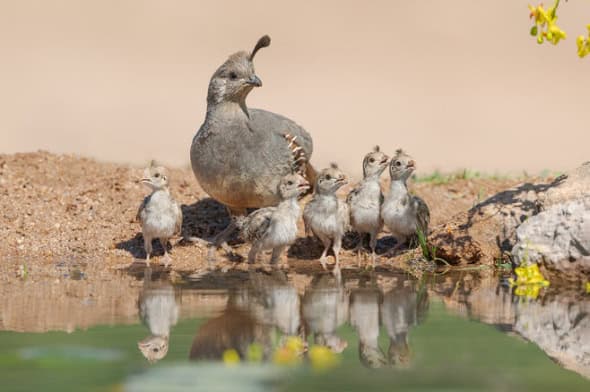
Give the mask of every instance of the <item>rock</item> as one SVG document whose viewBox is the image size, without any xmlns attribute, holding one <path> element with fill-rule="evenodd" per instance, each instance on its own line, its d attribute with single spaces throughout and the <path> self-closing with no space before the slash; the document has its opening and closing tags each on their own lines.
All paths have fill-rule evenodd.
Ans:
<svg viewBox="0 0 590 392">
<path fill-rule="evenodd" d="M 517 229 L 526 221 L 529 228 L 522 231 L 523 235 L 532 236 L 530 225 L 547 226 L 548 220 L 554 223 L 552 227 L 557 228 L 557 218 L 551 220 L 547 214 L 537 219 L 531 219 L 544 211 L 548 211 L 554 206 L 562 206 L 566 203 L 590 197 L 590 162 L 586 162 L 576 169 L 551 181 L 534 183 L 530 182 L 523 183 L 497 194 L 478 204 L 466 212 L 458 214 L 447 223 L 434 228 L 429 238 L 431 245 L 437 248 L 437 256 L 453 264 L 494 264 L 497 259 L 507 257 L 522 237 L 517 238 Z M 590 218 L 583 218 L 583 221 L 576 221 L 578 226 L 565 224 L 559 226 L 561 231 L 578 230 L 572 234 L 561 233 L 558 240 L 562 242 L 574 241 L 568 245 L 562 244 L 559 252 L 555 250 L 549 260 L 555 260 L 556 255 L 564 255 L 566 261 L 554 261 L 546 268 L 558 271 L 565 268 L 570 273 L 574 271 L 589 271 L 588 262 L 583 260 L 574 267 L 568 260 L 575 259 L 582 259 L 588 256 L 588 238 Z M 578 217 L 581 212 L 589 210 L 587 202 L 582 202 L 586 208 L 578 204 L 574 213 Z M 536 238 L 553 232 L 546 226 L 547 233 L 540 234 L 545 229 L 539 226 Z M 547 240 L 536 243 L 546 244 Z M 562 213 L 561 221 L 566 220 Z M 585 241 L 578 242 L 583 236 Z M 522 243 L 518 249 L 522 249 Z"/>
<path fill-rule="evenodd" d="M 560 272 L 564 278 L 573 278 L 573 280 L 585 280 L 583 275 L 590 275 L 590 196 L 582 199 L 556 204 L 532 217 L 519 226 L 516 232 L 516 243 L 512 250 L 513 261 L 518 264 L 528 261 L 539 263 L 550 272 Z"/>
<path fill-rule="evenodd" d="M 540 196 L 540 202 L 545 209 L 553 205 L 562 203 L 582 197 L 586 195 L 590 195 L 590 161 L 584 163 L 579 167 L 569 173 L 559 186 L 548 189 L 546 193 Z"/>
</svg>

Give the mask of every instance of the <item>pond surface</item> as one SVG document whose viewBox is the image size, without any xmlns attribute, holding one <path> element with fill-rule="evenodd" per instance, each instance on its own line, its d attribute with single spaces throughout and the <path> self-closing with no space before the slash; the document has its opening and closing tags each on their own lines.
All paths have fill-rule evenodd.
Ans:
<svg viewBox="0 0 590 392">
<path fill-rule="evenodd" d="M 115 274 L 92 280 L 92 273 L 76 269 L 76 273 L 63 274 L 62 279 L 3 283 L 4 300 L 0 322 L 0 391 L 173 391 L 196 390 L 210 391 L 405 390 L 419 391 L 442 390 L 590 390 L 590 296 L 549 287 L 537 298 L 517 298 L 500 277 L 469 272 L 424 276 L 421 280 L 389 272 L 344 273 L 340 281 L 329 275 L 308 275 L 271 271 L 229 271 L 175 279 L 173 284 L 165 273 L 138 270 L 137 275 Z M 302 340 L 306 343 L 290 351 L 285 349 Z"/>
</svg>

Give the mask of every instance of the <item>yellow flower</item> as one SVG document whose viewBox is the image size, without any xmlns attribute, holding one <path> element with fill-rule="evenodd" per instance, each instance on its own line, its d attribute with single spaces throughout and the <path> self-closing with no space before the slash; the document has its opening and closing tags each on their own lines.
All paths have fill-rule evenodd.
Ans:
<svg viewBox="0 0 590 392">
<path fill-rule="evenodd" d="M 273 355 L 273 363 L 284 366 L 293 366 L 299 364 L 301 361 L 300 355 L 285 346 L 277 348 Z"/>
<path fill-rule="evenodd" d="M 530 13 L 530 18 L 534 18 L 535 25 L 530 29 L 530 34 L 537 37 L 537 43 L 542 44 L 545 40 L 545 39 L 555 45 L 561 40 L 566 39 L 567 34 L 556 25 L 557 17 L 556 12 L 559 5 L 559 0 L 555 0 L 554 5 L 546 11 L 542 5 L 535 7 L 529 5 Z"/>
<path fill-rule="evenodd" d="M 288 349 L 298 354 L 299 354 L 303 353 L 305 345 L 303 341 L 300 337 L 296 336 L 289 336 L 286 340 L 284 346 Z"/>
<path fill-rule="evenodd" d="M 323 371 L 334 367 L 338 365 L 340 361 L 340 358 L 326 346 L 315 345 L 310 348 L 309 353 L 309 358 L 313 369 L 320 371 Z"/>
<path fill-rule="evenodd" d="M 590 282 L 587 282 L 585 286 L 586 293 L 590 294 Z"/>
<path fill-rule="evenodd" d="M 588 26 L 587 24 L 588 33 L 589 37 L 585 37 L 581 35 L 577 37 L 576 44 L 577 44 L 578 54 L 579 57 L 582 58 L 589 54 L 590 54 L 590 23 Z"/>
<path fill-rule="evenodd" d="M 538 297 L 541 288 L 549 286 L 550 283 L 544 277 L 541 273 L 537 264 L 526 265 L 517 267 L 514 271 L 517 277 L 516 280 L 512 279 L 508 279 L 511 286 L 516 286 L 514 294 L 518 296 L 534 299 Z"/>
<path fill-rule="evenodd" d="M 263 349 L 261 345 L 257 343 L 253 343 L 248 346 L 246 356 L 248 361 L 253 362 L 262 362 L 263 358 Z"/>
<path fill-rule="evenodd" d="M 228 349 L 223 352 L 222 358 L 224 363 L 229 366 L 234 366 L 240 363 L 240 358 L 238 352 L 234 349 Z"/>
</svg>

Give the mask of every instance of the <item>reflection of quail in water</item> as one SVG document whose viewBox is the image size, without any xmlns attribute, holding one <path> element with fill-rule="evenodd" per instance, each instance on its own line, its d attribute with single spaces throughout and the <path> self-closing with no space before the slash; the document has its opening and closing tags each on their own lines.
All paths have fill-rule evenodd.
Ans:
<svg viewBox="0 0 590 392">
<path fill-rule="evenodd" d="M 248 263 L 255 263 L 258 252 L 272 248 L 271 264 L 279 261 L 281 254 L 286 247 L 294 242 L 297 237 L 297 222 L 301 215 L 297 197 L 309 189 L 309 185 L 305 179 L 298 174 L 289 174 L 282 179 L 278 187 L 282 200 L 276 207 L 268 207 L 257 210 L 246 217 L 238 217 L 236 224 L 242 235 L 247 241 L 252 242 L 252 246 L 248 256 Z"/>
<path fill-rule="evenodd" d="M 320 261 L 325 270 L 327 267 L 326 261 L 328 249 L 332 246 L 336 262 L 335 271 L 339 271 L 339 253 L 341 246 L 343 236 L 347 230 L 349 225 L 349 214 L 348 207 L 346 203 L 338 199 L 336 192 L 340 187 L 347 183 L 346 177 L 334 163 L 330 167 L 323 170 L 318 174 L 312 200 L 304 208 L 303 216 L 305 225 L 306 233 L 310 231 L 321 240 L 324 248 Z"/>
<path fill-rule="evenodd" d="M 164 259 L 166 266 L 171 261 L 167 251 L 168 240 L 176 233 L 180 232 L 182 224 L 182 213 L 178 204 L 171 195 L 168 186 L 168 176 L 165 168 L 161 167 L 155 167 L 153 161 L 150 167 L 146 168 L 144 172 L 144 178 L 140 181 L 147 185 L 153 192 L 144 199 L 137 213 L 137 218 L 141 223 L 145 249 L 146 253 L 146 262 L 149 266 L 149 260 L 152 250 L 152 239 L 159 239 L 164 249 Z"/>
<path fill-rule="evenodd" d="M 413 159 L 403 151 L 399 149 L 391 160 L 389 168 L 391 180 L 390 188 L 389 192 L 386 196 L 381 209 L 381 216 L 386 226 L 397 241 L 396 246 L 391 250 L 391 254 L 410 239 L 415 237 L 418 229 L 426 236 L 430 219 L 430 213 L 427 205 L 422 199 L 409 193 L 407 186 L 407 181 L 415 169 L 415 163 Z"/>
<path fill-rule="evenodd" d="M 338 279 L 334 279 L 328 276 L 322 276 L 317 284 L 306 290 L 303 298 L 301 311 L 309 332 L 313 333 L 315 344 L 328 346 L 334 353 L 340 353 L 348 346 L 348 342 L 337 335 L 337 329 L 348 321 L 349 309 L 349 296 L 347 291 Z"/>
<path fill-rule="evenodd" d="M 394 288 L 385 295 L 381 307 L 381 319 L 390 340 L 388 351 L 389 362 L 391 366 L 398 366 L 405 367 L 410 364 L 411 354 L 408 340 L 410 329 L 424 319 L 428 305 L 428 294 L 425 288 L 416 289 L 414 282 L 411 280 L 404 280 L 398 281 L 398 286 Z"/>
<path fill-rule="evenodd" d="M 359 356 L 362 364 L 370 368 L 380 368 L 386 365 L 387 361 L 384 354 L 380 348 L 378 342 L 380 325 L 379 308 L 381 300 L 381 292 L 375 287 L 373 288 L 361 288 L 353 291 L 351 295 L 350 308 L 350 321 L 351 325 L 357 332 L 359 339 Z"/>
<path fill-rule="evenodd" d="M 203 190 L 216 200 L 227 206 L 232 214 L 243 215 L 247 208 L 257 208 L 275 205 L 282 199 L 277 190 L 282 177 L 294 171 L 300 172 L 312 183 L 315 175 L 313 169 L 307 162 L 312 153 L 312 139 L 306 131 L 294 122 L 280 115 L 259 109 L 248 109 L 245 101 L 248 94 L 255 87 L 260 87 L 262 83 L 255 73 L 253 59 L 258 50 L 270 45 L 270 38 L 266 35 L 260 39 L 251 53 L 243 51 L 233 54 L 215 72 L 210 80 L 207 101 L 207 114 L 203 124 L 193 139 L 190 154 L 193 171 Z M 225 241 L 234 228 L 232 224 L 216 240 L 218 246 Z"/>
<path fill-rule="evenodd" d="M 379 146 L 375 146 L 372 152 L 368 153 L 364 158 L 363 163 L 363 180 L 349 194 L 347 198 L 347 203 L 350 209 L 350 222 L 352 229 L 356 230 L 359 234 L 360 239 L 357 248 L 357 258 L 362 247 L 364 234 L 368 233 L 370 238 L 371 257 L 373 268 L 375 264 L 375 249 L 377 241 L 377 236 L 383 226 L 383 222 L 380 215 L 381 205 L 383 201 L 383 195 L 381 190 L 380 177 L 387 165 L 389 158 L 387 155 L 380 151 Z"/>
<path fill-rule="evenodd" d="M 138 348 L 147 360 L 152 363 L 157 361 L 165 357 L 168 351 L 170 330 L 177 322 L 178 318 L 178 308 L 173 287 L 169 282 L 151 282 L 151 269 L 148 267 L 145 272 L 143 289 L 139 296 L 138 303 L 140 317 L 142 321 L 148 328 L 151 335 L 138 342 Z"/>
</svg>

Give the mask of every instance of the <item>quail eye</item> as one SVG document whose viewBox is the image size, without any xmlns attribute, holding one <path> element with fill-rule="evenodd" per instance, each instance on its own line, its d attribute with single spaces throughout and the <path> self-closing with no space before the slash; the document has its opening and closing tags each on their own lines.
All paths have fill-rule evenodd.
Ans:
<svg viewBox="0 0 590 392">
<path fill-rule="evenodd" d="M 400 161 L 396 161 L 395 163 L 397 167 L 398 165 L 398 167 L 401 166 L 401 162 Z"/>
<path fill-rule="evenodd" d="M 231 80 L 236 80 L 238 76 L 237 75 L 235 72 L 230 72 L 229 76 Z"/>
<path fill-rule="evenodd" d="M 331 175 L 327 174 L 325 177 L 326 180 L 331 180 L 332 179 Z"/>
<path fill-rule="evenodd" d="M 374 158 L 370 158 L 369 161 L 370 163 L 374 163 L 375 161 L 375 159 Z"/>
<path fill-rule="evenodd" d="M 290 186 L 293 185 L 293 181 L 288 181 L 287 184 L 288 185 Z"/>
<path fill-rule="evenodd" d="M 158 348 L 154 348 L 153 351 L 154 352 L 159 352 L 159 349 Z"/>
<path fill-rule="evenodd" d="M 160 174 L 159 173 L 155 173 L 154 176 L 155 178 L 159 178 L 160 176 Z"/>
</svg>

